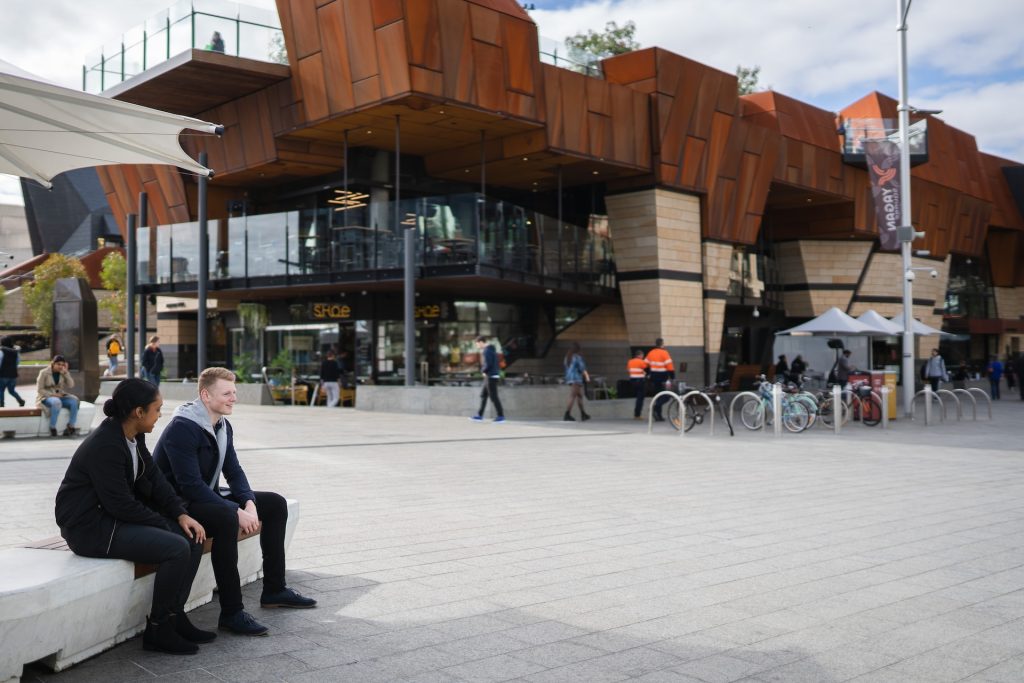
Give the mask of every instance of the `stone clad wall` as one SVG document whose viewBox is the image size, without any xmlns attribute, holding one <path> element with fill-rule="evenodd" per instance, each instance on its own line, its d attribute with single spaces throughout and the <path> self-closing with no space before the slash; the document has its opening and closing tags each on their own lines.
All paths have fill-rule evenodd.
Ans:
<svg viewBox="0 0 1024 683">
<path fill-rule="evenodd" d="M 777 248 L 780 279 L 783 289 L 783 302 L 787 317 L 809 318 L 822 314 L 833 306 L 845 311 L 850 304 L 866 261 L 871 253 L 872 243 L 864 241 L 813 240 L 801 240 L 779 244 Z"/>
<path fill-rule="evenodd" d="M 701 200 L 698 196 L 659 189 L 608 196 L 606 202 L 614 245 L 628 339 L 630 345 L 650 347 L 658 336 L 662 338 L 674 359 L 689 364 L 689 372 L 703 373 L 705 339 L 701 234 Z"/>
</svg>

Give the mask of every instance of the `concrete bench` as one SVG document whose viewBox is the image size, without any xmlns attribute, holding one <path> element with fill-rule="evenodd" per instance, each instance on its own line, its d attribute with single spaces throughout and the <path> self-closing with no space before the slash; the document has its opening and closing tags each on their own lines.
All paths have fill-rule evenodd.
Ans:
<svg viewBox="0 0 1024 683">
<path fill-rule="evenodd" d="M 71 552 L 62 538 L 54 537 L 23 548 L 0 550 L 0 657 L 0 683 L 18 683 L 24 665 L 38 661 L 55 671 L 60 671 L 133 637 L 143 631 L 151 602 L 155 567 L 121 560 L 85 558 Z M 243 586 L 262 577 L 262 556 L 257 533 L 248 536 L 240 535 L 238 567 Z M 215 583 L 209 552 L 212 544 L 209 539 L 186 606 L 189 610 L 211 601 Z M 290 545 L 299 517 L 299 501 L 289 499 L 285 546 Z"/>
<path fill-rule="evenodd" d="M 26 437 L 49 437 L 49 414 L 40 407 L 29 407 L 8 407 L 0 408 L 0 438 L 7 439 Z M 95 404 L 81 401 L 76 425 L 82 435 L 89 433 L 95 414 Z M 61 434 L 69 422 L 69 412 L 66 408 L 62 408 L 58 417 L 57 428 Z"/>
</svg>

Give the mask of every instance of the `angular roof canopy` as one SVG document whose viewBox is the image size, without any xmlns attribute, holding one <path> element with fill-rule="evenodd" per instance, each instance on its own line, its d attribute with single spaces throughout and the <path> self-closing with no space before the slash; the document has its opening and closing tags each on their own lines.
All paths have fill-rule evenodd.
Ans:
<svg viewBox="0 0 1024 683">
<path fill-rule="evenodd" d="M 872 309 L 858 316 L 857 320 L 877 329 L 887 330 L 889 335 L 897 335 L 902 334 L 903 329 L 902 325 L 889 320 L 884 317 L 876 311 Z"/>
</svg>

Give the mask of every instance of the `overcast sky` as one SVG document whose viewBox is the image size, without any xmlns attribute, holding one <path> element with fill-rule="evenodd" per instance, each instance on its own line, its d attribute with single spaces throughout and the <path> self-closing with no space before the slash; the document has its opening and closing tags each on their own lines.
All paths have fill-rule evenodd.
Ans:
<svg viewBox="0 0 1024 683">
<path fill-rule="evenodd" d="M 532 14 L 542 36 L 558 40 L 588 28 L 601 29 L 607 21 L 635 21 L 641 46 L 659 46 L 731 73 L 740 65 L 761 67 L 760 84 L 827 110 L 837 110 L 875 89 L 897 97 L 897 0 L 866 0 L 844 3 L 813 0 L 603 0 L 596 1 L 534 0 Z M 1024 3 L 1020 0 L 919 0 L 910 7 L 908 40 L 910 104 L 921 109 L 943 109 L 942 120 L 975 135 L 981 150 L 1024 162 L 1024 129 L 1019 120 L 1024 107 L 1024 42 L 1019 34 L 1024 23 Z M 79 89 L 84 56 L 173 3 L 167 0 L 2 0 L 5 18 L 0 58 L 55 82 Z M 14 179 L 0 175 L 0 203 L 21 203 L 20 187 Z M 273 8 L 273 0 L 250 0 L 247 4 Z"/>
</svg>

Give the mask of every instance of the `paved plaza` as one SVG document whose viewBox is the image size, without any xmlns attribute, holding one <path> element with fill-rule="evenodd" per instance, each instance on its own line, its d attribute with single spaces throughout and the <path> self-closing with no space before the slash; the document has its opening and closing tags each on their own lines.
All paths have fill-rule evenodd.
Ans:
<svg viewBox="0 0 1024 683">
<path fill-rule="evenodd" d="M 929 428 L 900 421 L 888 431 L 856 425 L 839 438 L 823 430 L 797 435 L 695 433 L 679 438 L 662 424 L 650 437 L 644 424 L 627 420 L 568 423 L 543 421 L 475 424 L 464 418 L 369 413 L 346 409 L 238 406 L 233 420 L 240 457 L 254 486 L 301 500 L 301 520 L 289 554 L 289 582 L 321 604 L 308 612 L 259 609 L 259 583 L 246 589 L 247 608 L 272 629 L 269 637 L 252 639 L 225 634 L 190 658 L 142 652 L 138 637 L 58 675 L 30 666 L 23 680 L 69 682 L 169 681 L 532 682 L 891 682 L 977 681 L 1021 683 L 1024 674 L 1024 401 L 1008 400 L 994 404 L 995 419 L 944 423 Z M 57 439 L 0 442 L 0 548 L 54 535 L 53 497 L 76 441 Z M 197 625 L 214 628 L 219 613 L 215 602 L 193 612 Z"/>
</svg>

